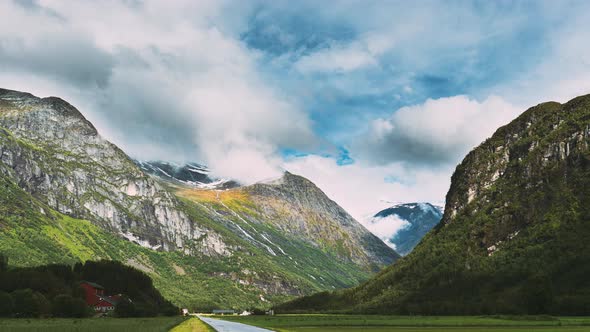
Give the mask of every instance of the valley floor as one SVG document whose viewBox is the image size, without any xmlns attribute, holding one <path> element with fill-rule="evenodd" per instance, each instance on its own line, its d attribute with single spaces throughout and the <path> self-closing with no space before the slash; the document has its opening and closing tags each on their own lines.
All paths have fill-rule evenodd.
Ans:
<svg viewBox="0 0 590 332">
<path fill-rule="evenodd" d="M 396 331 L 428 332 L 433 331 L 471 332 L 482 331 L 520 332 L 525 331 L 590 331 L 590 317 L 557 317 L 541 316 L 537 317 L 501 316 L 390 316 L 364 315 L 277 315 L 275 316 L 250 316 L 246 317 L 230 316 L 217 317 L 225 320 L 247 324 L 282 332 L 313 331 L 335 332 L 340 331 L 351 332 L 362 331 L 373 332 Z"/>
<path fill-rule="evenodd" d="M 153 332 L 166 332 L 186 320 L 184 317 L 177 316 L 177 317 L 136 318 L 92 318 L 72 319 L 68 318 L 58 319 L 29 319 L 25 318 L 13 319 L 0 319 L 0 331 L 5 332 L 27 332 L 31 331 L 48 332 L 102 332 L 106 331 L 113 332 L 126 332 L 130 331 Z"/>
<path fill-rule="evenodd" d="M 357 332 L 361 331 L 374 332 L 396 331 L 427 332 L 439 331 L 464 332 L 496 331 L 503 332 L 542 331 L 546 332 L 555 331 L 590 332 L 590 317 L 530 317 L 504 316 L 500 317 L 482 316 L 447 316 L 443 317 L 429 316 L 379 316 L 357 315 L 278 315 L 273 317 L 267 316 L 214 316 L 218 319 L 242 324 L 224 324 L 208 317 L 203 319 L 214 327 L 213 328 L 195 318 L 187 319 L 182 317 L 134 318 L 102 318 L 68 319 L 0 319 L 0 332 L 27 332 L 31 331 L 66 332 L 120 331 L 163 332 L 170 331 L 175 332 L 260 331 L 253 326 L 279 332 Z"/>
</svg>

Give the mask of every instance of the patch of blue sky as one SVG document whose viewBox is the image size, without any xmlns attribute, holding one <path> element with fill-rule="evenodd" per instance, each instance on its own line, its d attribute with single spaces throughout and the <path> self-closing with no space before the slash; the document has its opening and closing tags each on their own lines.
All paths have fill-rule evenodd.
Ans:
<svg viewBox="0 0 590 332">
<path fill-rule="evenodd" d="M 310 154 L 296 149 L 288 148 L 281 148 L 279 152 L 282 157 L 286 160 L 308 156 Z"/>
<path fill-rule="evenodd" d="M 399 108 L 422 103 L 426 100 L 459 95 L 466 95 L 482 99 L 496 92 L 499 86 L 505 85 L 532 70 L 553 50 L 549 32 L 565 20 L 551 13 L 546 4 L 531 2 L 450 2 L 445 5 L 433 3 L 426 5 L 390 2 L 369 2 L 339 4 L 348 8 L 345 17 L 331 15 L 329 10 L 312 2 L 303 2 L 295 5 L 284 2 L 272 5 L 263 5 L 253 12 L 240 39 L 248 46 L 263 53 L 260 59 L 261 71 L 273 85 L 291 97 L 299 101 L 299 105 L 311 116 L 314 132 L 336 146 L 346 146 L 367 128 L 372 120 L 389 116 Z M 349 70 L 327 70 L 303 72 L 297 69 L 297 64 L 303 57 L 332 47 L 361 42 L 368 32 L 396 39 L 392 48 L 374 56 L 374 63 Z M 417 33 L 412 28 L 395 22 L 404 20 L 404 16 L 418 15 L 415 21 L 426 26 Z M 389 12 L 391 17 L 383 16 L 381 12 Z"/>
<path fill-rule="evenodd" d="M 248 21 L 248 29 L 241 34 L 240 38 L 247 46 L 275 56 L 293 52 L 299 55 L 304 55 L 318 49 L 328 47 L 330 43 L 353 40 L 356 36 L 354 28 L 345 22 L 327 22 L 306 8 L 294 6 L 289 9 L 270 5 L 257 8 L 251 15 Z"/>
<path fill-rule="evenodd" d="M 331 153 L 320 153 L 321 156 L 335 159 L 336 163 L 341 166 L 346 165 L 354 164 L 355 160 L 350 156 L 349 150 L 342 146 L 330 150 L 334 151 Z M 284 148 L 279 151 L 284 160 L 290 160 L 298 158 L 303 158 L 310 155 L 310 153 L 294 149 L 288 148 Z"/>
<path fill-rule="evenodd" d="M 351 157 L 349 151 L 345 148 L 343 147 L 339 147 L 339 153 L 336 161 L 338 165 L 342 166 L 346 165 L 350 165 L 355 163 L 355 160 Z"/>
</svg>

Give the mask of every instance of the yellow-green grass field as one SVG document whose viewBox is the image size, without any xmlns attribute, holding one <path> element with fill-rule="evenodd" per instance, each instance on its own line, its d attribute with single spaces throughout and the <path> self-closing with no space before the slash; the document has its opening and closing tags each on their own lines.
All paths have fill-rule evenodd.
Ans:
<svg viewBox="0 0 590 332">
<path fill-rule="evenodd" d="M 178 325 L 169 331 L 171 332 L 215 332 L 215 330 L 205 323 L 198 318 L 194 317 L 187 320 Z"/>
<path fill-rule="evenodd" d="M 223 319 L 261 327 L 281 332 L 301 332 L 305 331 L 312 332 L 335 332 L 339 331 L 350 332 L 364 331 L 371 332 L 398 331 L 425 332 L 439 331 L 462 332 L 497 331 L 504 332 L 543 331 L 547 332 L 554 331 L 590 331 L 590 317 L 511 316 L 389 316 L 367 315 L 278 315 L 274 316 L 222 316 L 216 317 Z"/>
<path fill-rule="evenodd" d="M 31 331 L 48 332 L 126 332 L 130 331 L 153 332 L 167 332 L 187 319 L 183 317 L 178 316 L 176 317 L 136 318 L 96 318 L 74 319 L 28 319 L 24 318 L 16 319 L 0 319 L 0 331 L 5 332 L 27 332 Z M 182 331 L 202 331 L 200 330 L 179 330 Z"/>
</svg>

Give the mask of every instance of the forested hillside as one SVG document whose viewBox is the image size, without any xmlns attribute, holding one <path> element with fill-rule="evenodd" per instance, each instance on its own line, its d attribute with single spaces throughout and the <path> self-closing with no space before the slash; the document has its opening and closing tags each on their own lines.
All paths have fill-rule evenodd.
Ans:
<svg viewBox="0 0 590 332">
<path fill-rule="evenodd" d="M 16 268 L 8 265 L 9 259 L 5 256 L 0 254 L 0 317 L 85 317 L 95 315 L 94 308 L 88 306 L 85 300 L 85 293 L 80 282 L 87 281 L 100 283 L 110 295 L 121 294 L 122 297 L 114 311 L 114 315 L 121 317 L 141 317 L 161 315 L 179 315 L 179 309 L 170 302 L 163 298 L 159 291 L 155 289 L 149 276 L 138 270 L 113 261 L 88 261 L 83 264 L 78 263 L 73 266 L 60 264 L 42 265 L 29 268 Z"/>
<path fill-rule="evenodd" d="M 446 205 L 442 222 L 423 239 L 413 252 L 362 285 L 350 290 L 318 294 L 281 305 L 277 309 L 284 311 L 333 310 L 351 312 L 411 314 L 535 314 L 590 315 L 590 185 L 590 95 L 576 98 L 563 105 L 555 102 L 541 104 L 528 110 L 509 124 L 497 130 L 493 136 L 469 153 L 455 171 L 446 199 Z"/>
</svg>

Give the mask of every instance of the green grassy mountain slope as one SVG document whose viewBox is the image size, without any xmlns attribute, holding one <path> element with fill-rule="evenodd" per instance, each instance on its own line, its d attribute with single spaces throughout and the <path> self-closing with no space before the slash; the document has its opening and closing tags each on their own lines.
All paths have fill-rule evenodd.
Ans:
<svg viewBox="0 0 590 332">
<path fill-rule="evenodd" d="M 317 294 L 284 304 L 280 308 L 284 310 L 334 310 L 379 313 L 425 314 L 478 314 L 485 313 L 590 315 L 590 192 L 590 95 L 576 98 L 565 104 L 547 103 L 531 108 L 468 154 L 453 174 L 442 222 L 423 239 L 413 252 L 366 283 L 351 290 Z"/>
<path fill-rule="evenodd" d="M 0 89 L 0 180 L 3 186 L 0 192 L 0 250 L 8 255 L 13 264 L 23 266 L 51 263 L 71 263 L 88 260 L 113 259 L 138 268 L 149 274 L 164 296 L 180 306 L 199 309 L 224 308 L 267 307 L 280 301 L 323 290 L 353 286 L 367 279 L 376 270 L 396 259 L 397 255 L 366 230 L 314 186 L 281 188 L 282 196 L 266 195 L 263 201 L 244 189 L 227 191 L 197 191 L 183 187 L 176 187 L 146 174 L 118 148 L 101 137 L 93 126 L 72 106 L 57 98 L 39 98 L 21 92 Z M 329 228 L 334 234 L 330 241 L 311 239 L 289 226 L 295 220 L 304 227 Z M 316 208 L 297 213 L 288 210 L 311 197 L 323 201 Z M 264 201 L 272 201 L 275 208 L 263 207 Z M 279 206 L 287 209 L 279 214 Z"/>
<path fill-rule="evenodd" d="M 202 308 L 221 306 L 238 307 L 260 305 L 259 289 L 238 284 L 231 279 L 211 278 L 211 274 L 221 271 L 231 273 L 227 268 L 234 263 L 229 258 L 221 259 L 196 258 L 177 252 L 164 252 L 142 247 L 104 230 L 88 221 L 72 218 L 55 211 L 37 200 L 4 177 L 0 177 L 0 225 L 1 230 L 0 251 L 8 256 L 12 265 L 19 266 L 34 266 L 49 263 L 66 263 L 71 264 L 92 259 L 104 259 L 117 260 L 146 272 L 152 277 L 156 286 L 166 297 L 183 306 Z M 309 290 L 314 288 L 308 284 Z"/>
</svg>

